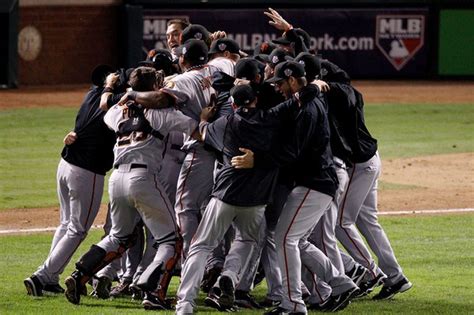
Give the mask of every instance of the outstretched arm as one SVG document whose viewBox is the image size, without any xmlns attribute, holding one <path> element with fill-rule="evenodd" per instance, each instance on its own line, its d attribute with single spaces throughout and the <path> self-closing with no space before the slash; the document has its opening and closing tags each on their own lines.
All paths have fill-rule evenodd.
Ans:
<svg viewBox="0 0 474 315">
<path fill-rule="evenodd" d="M 269 24 L 275 27 L 275 28 L 284 32 L 286 32 L 292 29 L 294 27 L 289 23 L 275 10 L 271 8 L 267 8 L 269 12 L 264 12 L 265 15 L 271 19 L 271 21 L 269 21 Z"/>
<path fill-rule="evenodd" d="M 143 107 L 148 108 L 157 109 L 169 107 L 175 105 L 175 99 L 170 95 L 161 90 L 159 91 L 139 92 L 131 91 L 127 92 L 121 99 L 118 104 L 122 105 L 126 104 L 130 100 L 142 105 Z"/>
</svg>

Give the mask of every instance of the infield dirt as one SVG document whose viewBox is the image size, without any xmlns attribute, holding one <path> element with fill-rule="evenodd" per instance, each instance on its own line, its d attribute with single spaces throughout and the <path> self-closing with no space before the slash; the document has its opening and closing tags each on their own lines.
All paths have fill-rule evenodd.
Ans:
<svg viewBox="0 0 474 315">
<path fill-rule="evenodd" d="M 383 187 L 379 192 L 379 207 L 380 211 L 461 208 L 474 207 L 474 153 L 457 154 L 426 156 L 421 157 L 383 160 L 381 182 Z M 355 81 L 354 86 L 362 92 L 366 103 L 425 104 L 470 104 L 474 106 L 474 82 L 435 82 L 417 81 L 413 82 L 397 81 Z M 57 106 L 78 107 L 84 96 L 88 86 L 68 86 L 48 87 L 26 87 L 15 90 L 8 90 L 0 91 L 0 109 L 27 107 L 36 107 Z M 46 208 L 18 209 L 4 210 L 0 212 L 0 229 L 13 229 L 56 226 L 59 218 L 59 212 L 58 207 Z M 103 206 L 94 224 L 103 224 L 107 207 Z"/>
</svg>

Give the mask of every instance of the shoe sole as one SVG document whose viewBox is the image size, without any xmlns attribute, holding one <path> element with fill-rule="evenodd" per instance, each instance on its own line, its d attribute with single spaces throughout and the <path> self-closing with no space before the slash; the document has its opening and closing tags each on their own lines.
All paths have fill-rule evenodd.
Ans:
<svg viewBox="0 0 474 315">
<path fill-rule="evenodd" d="M 43 295 L 42 292 L 38 292 L 36 289 L 36 287 L 32 279 L 30 278 L 28 278 L 24 280 L 24 284 L 26 288 L 27 292 L 28 295 L 35 296 L 41 296 Z"/>
<path fill-rule="evenodd" d="M 358 295 L 360 290 L 357 287 L 353 289 L 353 290 L 346 298 L 337 305 L 330 310 L 332 312 L 336 312 L 345 308 L 350 304 L 350 301 Z"/>
<path fill-rule="evenodd" d="M 235 298 L 234 291 L 234 287 L 232 281 L 229 277 L 225 276 L 224 276 L 220 278 L 219 282 L 219 286 L 221 290 L 221 295 L 219 298 L 219 303 L 221 307 L 226 309 L 228 308 L 232 308 L 234 304 Z"/>
<path fill-rule="evenodd" d="M 67 277 L 65 281 L 66 288 L 65 295 L 68 301 L 73 304 L 79 304 L 80 300 L 80 294 L 78 294 L 76 284 L 76 280 L 71 277 Z"/>
<path fill-rule="evenodd" d="M 142 302 L 142 304 L 145 310 L 166 310 L 166 309 L 163 305 L 157 304 L 152 303 L 146 300 Z"/>
</svg>

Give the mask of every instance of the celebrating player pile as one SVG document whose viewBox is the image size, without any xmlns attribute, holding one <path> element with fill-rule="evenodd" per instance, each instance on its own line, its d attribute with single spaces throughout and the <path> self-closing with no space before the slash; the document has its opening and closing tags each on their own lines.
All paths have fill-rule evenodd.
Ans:
<svg viewBox="0 0 474 315">
<path fill-rule="evenodd" d="M 271 43 L 262 43 L 255 48 L 254 56 L 244 58 L 238 44 L 221 31 L 210 33 L 204 26 L 171 19 L 167 27 L 168 50 L 152 50 L 138 68 L 116 72 L 101 66 L 93 72 L 93 84 L 78 114 L 75 129 L 67 135 L 58 170 L 58 191 L 61 208 L 61 224 L 56 231 L 48 258 L 36 272 L 24 281 L 28 294 L 35 296 L 65 292 L 59 284 L 59 276 L 86 235 L 99 209 L 105 172 L 114 167 L 108 185 L 110 198 L 106 236 L 75 263 L 76 269 L 65 281 L 67 301 L 78 305 L 88 283 L 93 285 L 92 295 L 102 299 L 129 295 L 142 301 L 144 308 L 154 310 L 175 309 L 177 314 L 193 314 L 197 308 L 195 300 L 201 287 L 207 294 L 204 304 L 222 311 L 236 311 L 240 308 L 266 309 L 265 314 L 307 314 L 308 309 L 333 312 L 345 309 L 352 300 L 370 294 L 377 286 L 383 286 L 373 299 L 385 300 L 412 287 L 398 263 L 387 237 L 377 220 L 377 182 L 381 164 L 376 142 L 365 126 L 362 95 L 352 87 L 348 74 L 336 65 L 308 50 L 310 37 L 304 30 L 293 27 L 271 8 L 265 14 L 282 35 Z M 268 290 L 265 301 L 256 302 L 249 292 L 265 276 Z M 171 277 L 181 270 L 181 279 L 176 301 L 166 296 Z M 362 237 L 379 260 L 377 265 Z M 111 287 L 117 277 L 119 285 Z M 346 251 L 338 248 L 338 240 Z"/>
</svg>

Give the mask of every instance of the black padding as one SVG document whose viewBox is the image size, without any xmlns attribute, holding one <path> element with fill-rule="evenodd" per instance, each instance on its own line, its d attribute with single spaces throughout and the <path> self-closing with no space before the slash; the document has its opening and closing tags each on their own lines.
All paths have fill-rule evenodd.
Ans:
<svg viewBox="0 0 474 315">
<path fill-rule="evenodd" d="M 100 247 L 96 245 L 92 245 L 89 251 L 84 254 L 79 260 L 76 264 L 76 268 L 84 274 L 88 276 L 93 276 L 98 266 L 101 265 L 106 255 L 106 251 Z"/>
</svg>

